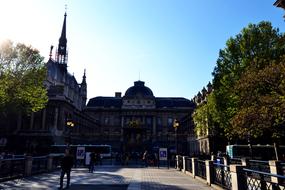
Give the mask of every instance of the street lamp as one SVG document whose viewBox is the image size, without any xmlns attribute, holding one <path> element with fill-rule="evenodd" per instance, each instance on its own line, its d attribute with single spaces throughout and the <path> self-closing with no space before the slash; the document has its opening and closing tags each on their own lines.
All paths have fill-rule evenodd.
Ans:
<svg viewBox="0 0 285 190">
<path fill-rule="evenodd" d="M 68 142 L 69 140 L 68 144 L 71 144 L 71 128 L 72 128 L 76 125 L 74 123 L 71 119 L 67 119 L 66 122 L 66 126 L 68 129 L 69 136 L 68 139 L 69 137 Z"/>
<path fill-rule="evenodd" d="M 175 140 L 176 154 L 178 154 L 178 144 L 177 139 L 178 141 L 177 134 L 177 130 L 179 126 L 179 123 L 177 119 L 174 119 L 173 126 L 175 130 Z"/>
</svg>

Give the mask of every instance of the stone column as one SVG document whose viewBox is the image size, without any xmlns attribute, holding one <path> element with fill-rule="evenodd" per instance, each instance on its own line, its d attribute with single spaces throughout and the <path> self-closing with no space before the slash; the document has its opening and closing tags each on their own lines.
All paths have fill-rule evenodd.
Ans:
<svg viewBox="0 0 285 190">
<path fill-rule="evenodd" d="M 248 166 L 248 161 L 250 161 L 246 158 L 242 158 L 241 160 L 242 164 L 242 166 Z"/>
<path fill-rule="evenodd" d="M 53 157 L 54 156 L 48 155 L 47 160 L 47 169 L 48 171 L 52 171 L 53 167 L 52 169 Z"/>
<path fill-rule="evenodd" d="M 211 161 L 215 161 L 216 160 L 216 156 L 215 155 L 211 155 Z"/>
<path fill-rule="evenodd" d="M 176 169 L 179 170 L 179 157 L 180 156 L 176 155 Z"/>
<path fill-rule="evenodd" d="M 25 160 L 25 176 L 30 176 L 32 172 L 32 166 L 33 158 L 31 156 L 27 156 Z"/>
<path fill-rule="evenodd" d="M 185 174 L 186 170 L 186 160 L 187 156 L 183 156 L 182 159 L 183 157 L 183 163 L 182 172 L 184 172 Z"/>
<path fill-rule="evenodd" d="M 229 164 L 229 160 L 227 156 L 223 156 L 223 165 L 228 166 Z M 224 167 L 224 170 L 227 171 L 228 169 L 228 167 Z"/>
<path fill-rule="evenodd" d="M 154 115 L 152 118 L 153 122 L 152 129 L 153 129 L 152 134 L 153 132 L 153 139 L 152 139 L 154 143 L 156 140 L 156 118 Z"/>
<path fill-rule="evenodd" d="M 280 166 L 281 162 L 279 161 L 273 160 L 269 160 L 270 172 L 271 174 L 282 175 L 284 175 L 281 172 L 281 164 Z M 273 177 L 272 175 L 271 180 L 274 183 L 281 183 L 281 180 L 276 177 Z"/>
<path fill-rule="evenodd" d="M 197 163 L 198 159 L 196 158 L 192 158 L 192 172 L 194 179 L 197 174 L 197 168 L 198 170 Z"/>
<path fill-rule="evenodd" d="M 205 161 L 206 169 L 206 176 L 207 184 L 210 185 L 212 184 L 213 180 L 213 170 L 214 172 L 213 168 L 214 170 L 213 165 L 213 161 L 209 160 L 207 160 Z"/>
<path fill-rule="evenodd" d="M 243 172 L 243 168 L 245 168 L 245 166 L 237 165 L 230 165 L 231 176 L 232 182 L 232 190 L 242 190 L 247 189 L 247 184 L 246 179 L 242 173 Z"/>
</svg>

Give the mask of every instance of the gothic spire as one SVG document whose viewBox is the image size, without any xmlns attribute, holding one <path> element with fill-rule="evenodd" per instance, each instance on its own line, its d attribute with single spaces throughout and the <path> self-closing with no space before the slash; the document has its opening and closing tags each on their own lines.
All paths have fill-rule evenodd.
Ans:
<svg viewBox="0 0 285 190">
<path fill-rule="evenodd" d="M 67 60 L 67 46 L 66 29 L 66 17 L 67 15 L 65 11 L 63 25 L 61 35 L 59 39 L 58 52 L 57 51 L 58 57 L 57 61 L 60 63 L 65 64 L 66 64 Z"/>
<path fill-rule="evenodd" d="M 82 84 L 86 84 L 86 69 L 84 69 L 84 73 L 83 77 Z"/>
</svg>

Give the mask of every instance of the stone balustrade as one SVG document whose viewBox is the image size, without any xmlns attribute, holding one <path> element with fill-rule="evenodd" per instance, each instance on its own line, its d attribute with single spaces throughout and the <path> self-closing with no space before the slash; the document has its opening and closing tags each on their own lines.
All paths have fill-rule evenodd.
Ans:
<svg viewBox="0 0 285 190">
<path fill-rule="evenodd" d="M 213 157 L 209 160 L 200 160 L 197 158 L 190 158 L 186 156 L 176 156 L 177 170 L 189 175 L 202 181 L 210 186 L 212 186 L 216 189 L 246 190 L 247 189 L 258 189 L 261 187 L 266 190 L 279 189 L 285 189 L 285 175 L 284 177 L 280 161 L 271 160 L 269 161 L 263 161 L 243 159 L 239 160 L 241 161 L 234 160 L 231 162 L 226 156 L 217 162 L 217 159 Z M 260 165 L 259 170 L 255 170 L 250 167 L 256 166 Z M 270 173 L 265 172 L 270 169 Z M 198 171 L 202 169 L 206 171 Z M 189 167 L 189 164 L 191 164 L 192 167 Z M 188 163 L 186 163 L 190 161 L 193 163 Z M 265 171 L 259 171 L 264 169 Z"/>
</svg>

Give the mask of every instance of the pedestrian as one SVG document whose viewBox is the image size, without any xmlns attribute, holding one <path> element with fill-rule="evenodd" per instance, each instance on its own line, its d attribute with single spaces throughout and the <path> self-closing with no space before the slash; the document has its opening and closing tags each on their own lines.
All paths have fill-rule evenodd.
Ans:
<svg viewBox="0 0 285 190">
<path fill-rule="evenodd" d="M 90 155 L 90 159 L 89 172 L 92 173 L 93 173 L 94 169 L 95 162 L 96 156 L 94 152 L 93 151 Z"/>
<path fill-rule="evenodd" d="M 149 166 L 148 165 L 148 154 L 147 150 L 146 150 L 143 155 L 143 158 L 142 158 L 145 164 L 145 167 Z"/>
<path fill-rule="evenodd" d="M 63 179 L 65 174 L 67 175 L 67 179 L 66 188 L 64 189 L 68 189 L 70 185 L 70 177 L 71 169 L 73 165 L 73 158 L 70 154 L 69 149 L 66 149 L 65 152 L 65 154 L 63 158 L 62 157 L 61 166 L 61 170 L 60 181 L 60 185 L 59 189 L 62 189 L 63 187 Z"/>
</svg>

